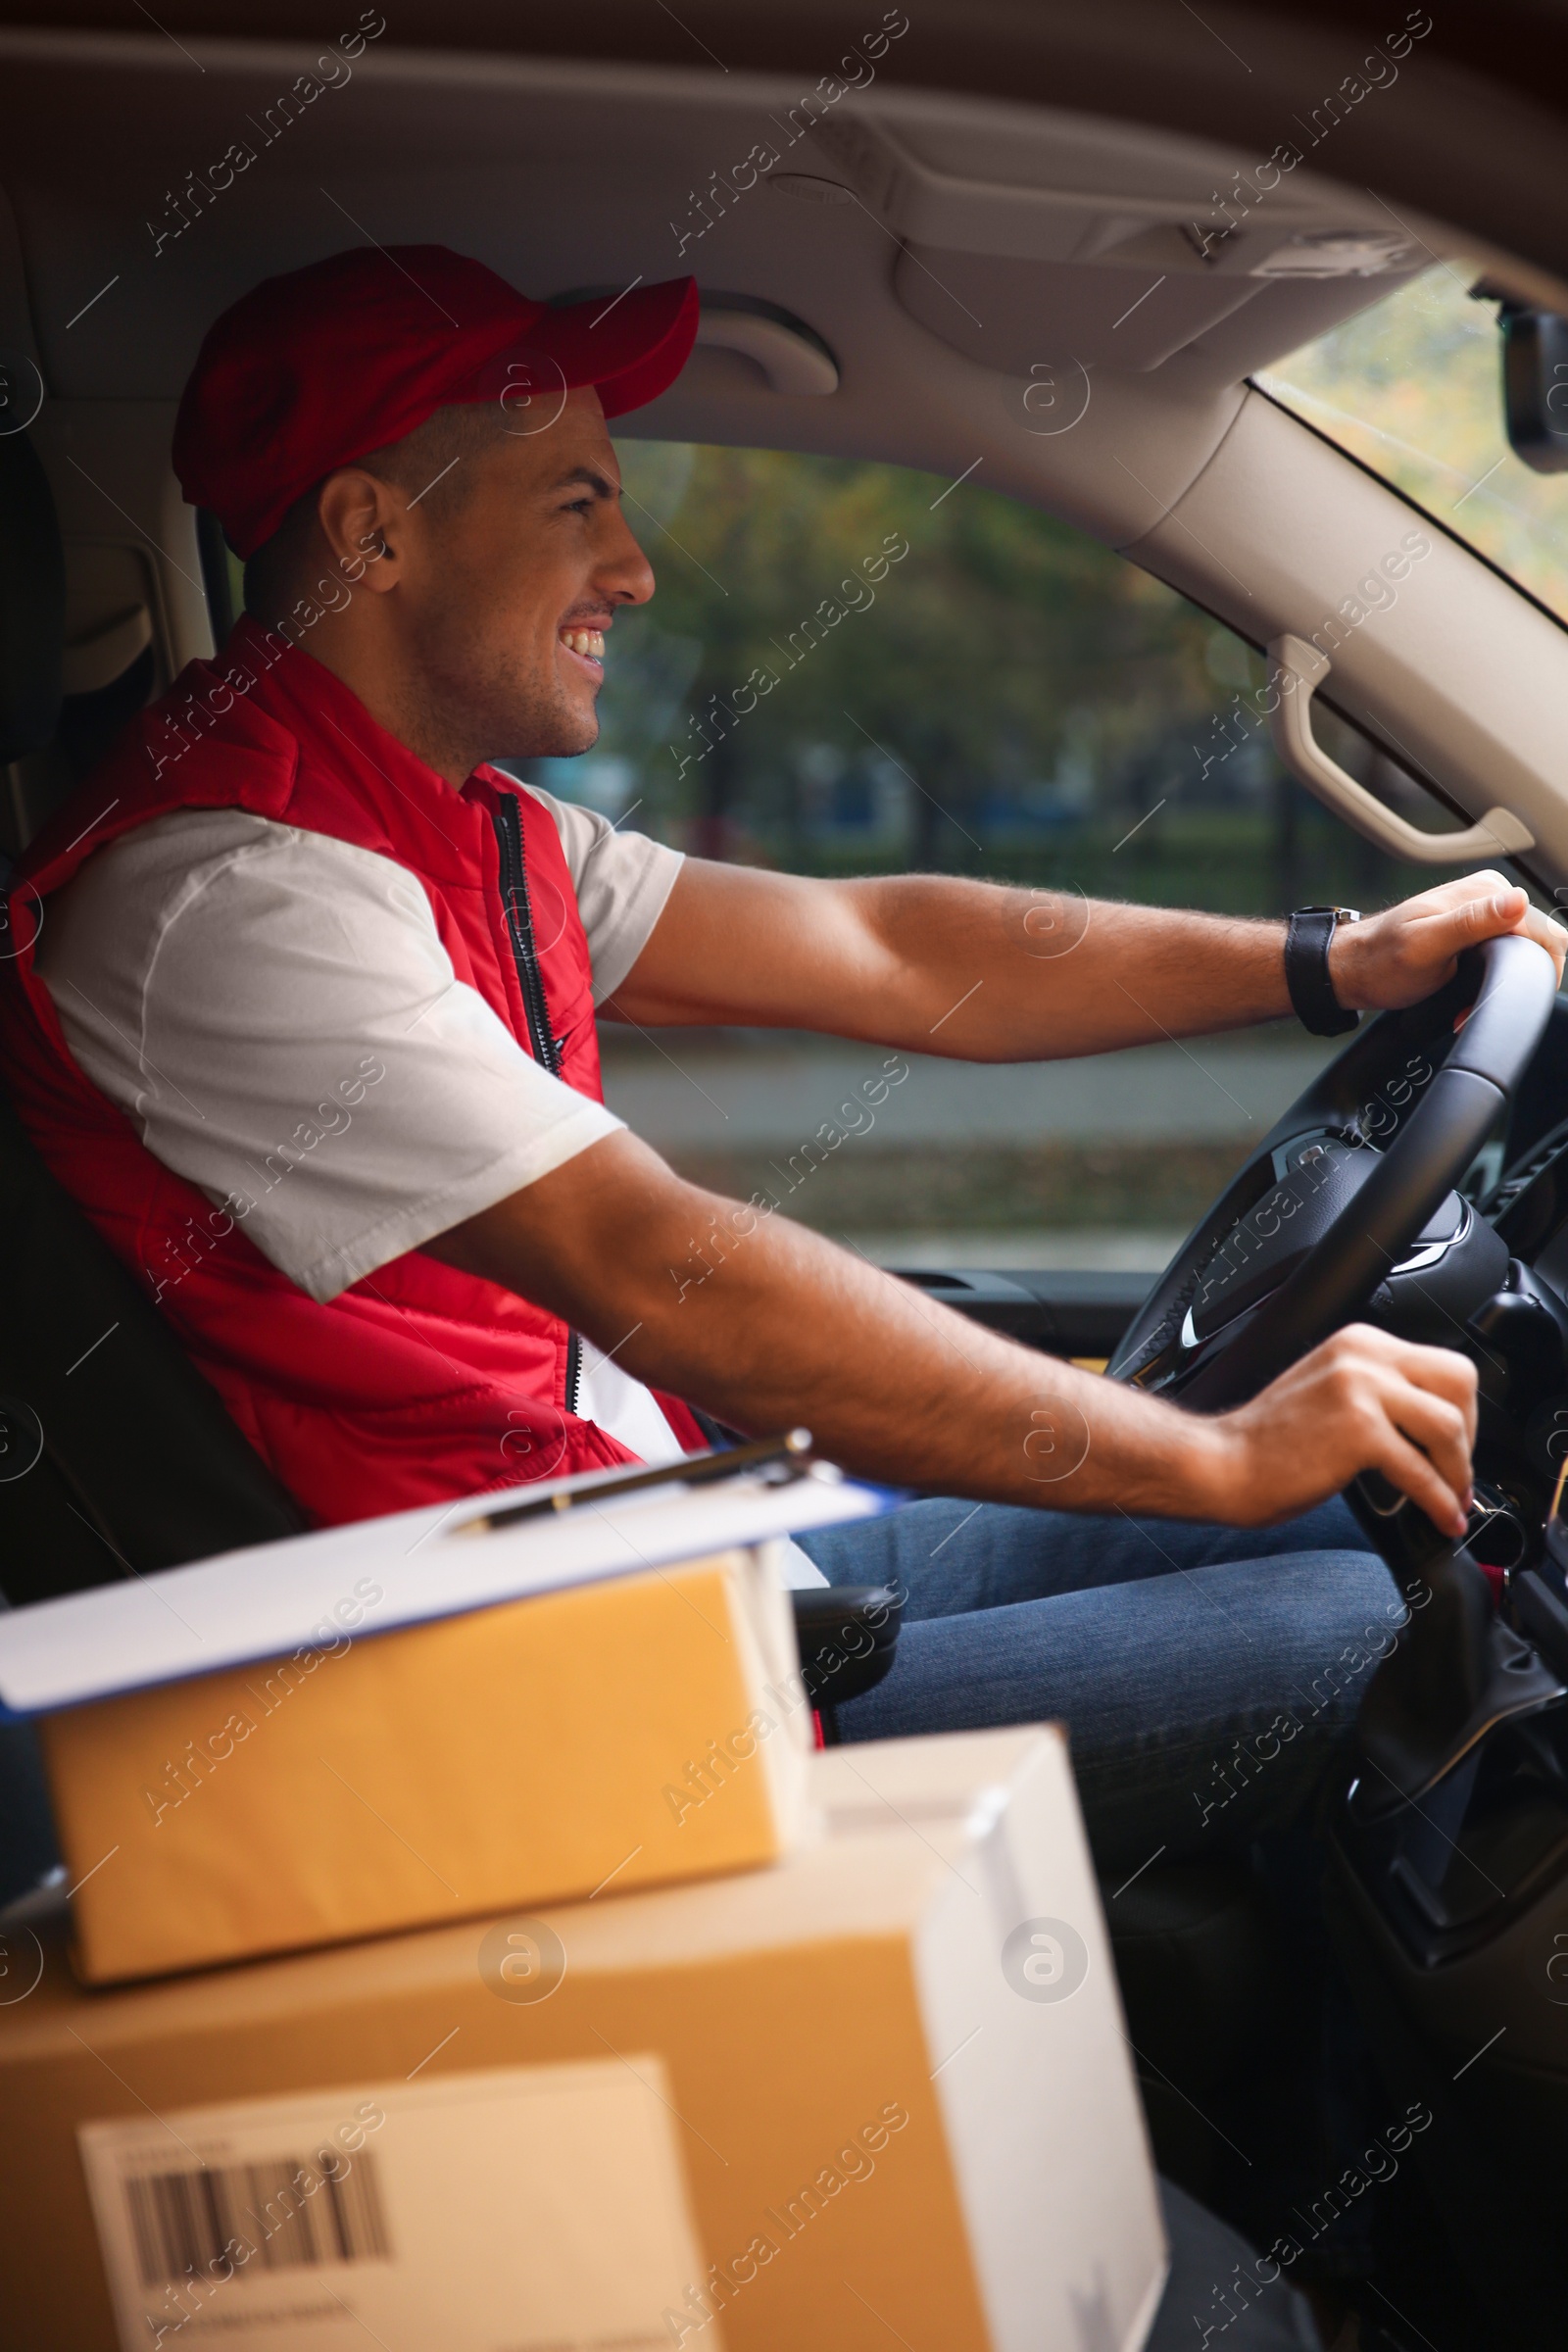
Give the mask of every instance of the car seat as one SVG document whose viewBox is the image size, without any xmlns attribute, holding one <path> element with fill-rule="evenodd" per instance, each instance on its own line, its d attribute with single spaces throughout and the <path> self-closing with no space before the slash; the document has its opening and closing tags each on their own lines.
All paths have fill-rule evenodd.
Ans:
<svg viewBox="0 0 1568 2352">
<path fill-rule="evenodd" d="M 169 1332 L 156 1308 L 46 1169 L 9 1102 L 0 1102 L 0 1223 L 6 1258 L 0 1345 L 0 1583 L 13 1605 L 299 1531 L 305 1522 Z M 63 693 L 64 564 L 53 502 L 42 466 L 24 432 L 0 438 L 0 751 L 12 846 L 17 851 L 106 747 L 106 738 L 145 697 L 153 675 L 149 647 L 137 650 L 122 678 L 80 697 Z"/>
</svg>

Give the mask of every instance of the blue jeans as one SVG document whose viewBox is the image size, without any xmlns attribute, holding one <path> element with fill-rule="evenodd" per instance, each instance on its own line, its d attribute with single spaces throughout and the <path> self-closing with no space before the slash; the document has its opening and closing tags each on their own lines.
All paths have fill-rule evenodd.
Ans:
<svg viewBox="0 0 1568 2352">
<path fill-rule="evenodd" d="M 1223 2352 L 1319 2352 L 1320 2338 L 1308 2309 L 1276 2263 L 1268 2285 L 1257 2285 L 1250 2301 L 1233 2285 L 1237 2274 L 1251 2275 L 1250 2285 L 1266 2276 L 1248 2244 L 1224 2224 L 1170 2181 L 1161 2180 L 1159 2186 L 1172 2262 L 1164 2294 L 1143 2352 L 1200 2352 L 1210 2336 L 1224 2335 Z M 1236 2312 L 1221 2297 L 1236 2292 Z"/>
<path fill-rule="evenodd" d="M 896 1665 L 881 1686 L 837 1710 L 842 1737 L 854 1740 L 1056 1719 L 1066 1722 L 1088 1832 L 1102 1874 L 1135 1871 L 1163 1847 L 1167 1859 L 1214 1857 L 1286 1826 L 1302 1809 L 1348 1732 L 1365 1684 L 1406 1611 L 1392 1578 L 1340 1499 L 1264 1534 L 1156 1519 L 1085 1516 L 930 1498 L 864 1521 L 798 1538 L 831 1584 L 892 1584 L 906 1596 Z"/>
</svg>

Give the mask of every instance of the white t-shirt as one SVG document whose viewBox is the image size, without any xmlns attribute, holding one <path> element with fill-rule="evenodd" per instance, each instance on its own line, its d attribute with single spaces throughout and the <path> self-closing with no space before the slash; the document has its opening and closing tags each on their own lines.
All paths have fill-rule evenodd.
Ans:
<svg viewBox="0 0 1568 2352">
<path fill-rule="evenodd" d="M 36 960 L 79 1067 L 131 1119 L 147 1149 L 220 1206 L 236 1193 L 252 1202 L 244 1229 L 265 1255 L 314 1298 L 325 1301 L 377 1268 L 554 1170 L 624 1123 L 536 1064 L 475 990 L 457 979 L 421 886 L 396 862 L 353 845 L 232 809 L 194 809 L 159 818 L 99 851 L 47 905 Z M 553 813 L 589 941 L 596 1004 L 623 982 L 661 915 L 682 862 L 679 853 L 524 785 Z M 585 1343 L 580 1410 L 649 1462 L 674 1458 L 680 1450 L 651 1393 Z"/>
</svg>

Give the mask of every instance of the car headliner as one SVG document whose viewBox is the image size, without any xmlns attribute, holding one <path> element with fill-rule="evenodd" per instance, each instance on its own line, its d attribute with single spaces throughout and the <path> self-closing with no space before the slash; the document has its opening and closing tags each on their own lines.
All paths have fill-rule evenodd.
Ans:
<svg viewBox="0 0 1568 2352">
<path fill-rule="evenodd" d="M 35 428 L 69 539 L 73 637 L 89 639 L 141 594 L 167 669 L 209 646 L 191 520 L 167 466 L 172 407 L 207 322 L 251 282 L 354 242 L 442 241 L 476 255 L 540 296 L 694 271 L 712 328 L 727 299 L 773 305 L 828 347 L 841 380 L 829 397 L 778 390 L 752 358 L 706 344 L 671 392 L 617 432 L 878 457 L 974 480 L 1040 504 L 1125 552 L 1261 646 L 1285 628 L 1307 636 L 1416 519 L 1395 494 L 1247 384 L 1246 376 L 1443 257 L 1541 294 L 1542 265 L 1356 180 L 1377 107 L 1392 129 L 1405 91 L 1378 90 L 1308 144 L 1312 106 L 1364 45 L 1348 27 L 1296 60 L 1304 162 L 1252 206 L 1240 231 L 1205 261 L 1181 224 L 1224 220 L 1217 199 L 1272 151 L 1250 126 L 1223 143 L 1147 124 L 1126 122 L 1108 73 L 1099 113 L 910 84 L 918 27 L 888 45 L 869 86 L 831 101 L 818 127 L 799 136 L 803 100 L 855 37 L 808 9 L 789 37 L 812 67 L 750 73 L 702 55 L 720 24 L 695 14 L 681 64 L 533 56 L 428 45 L 437 11 L 395 16 L 303 120 L 264 140 L 270 110 L 327 44 L 210 35 L 190 7 L 138 33 L 0 26 L 1 344 L 35 354 L 50 394 Z M 1436 549 L 1395 608 L 1341 649 L 1326 696 L 1471 815 L 1500 800 L 1537 832 L 1539 878 L 1568 877 L 1568 786 L 1560 751 L 1568 636 L 1457 541 L 1435 531 Z M 1291 281 L 1253 274 L 1289 240 L 1337 231 L 1403 238 L 1393 274 Z M 243 178 L 182 217 L 172 194 L 242 137 L 257 155 Z M 781 152 L 775 171 L 737 192 L 736 168 L 759 140 Z"/>
</svg>

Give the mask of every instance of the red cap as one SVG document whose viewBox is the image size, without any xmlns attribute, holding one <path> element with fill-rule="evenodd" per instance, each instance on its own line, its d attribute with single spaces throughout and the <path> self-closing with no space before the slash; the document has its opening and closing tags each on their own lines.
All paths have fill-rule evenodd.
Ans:
<svg viewBox="0 0 1568 2352">
<path fill-rule="evenodd" d="M 518 386 L 528 387 L 527 413 L 548 420 L 551 394 L 594 384 L 609 417 L 656 399 L 676 377 L 693 348 L 700 312 L 696 282 L 686 277 L 557 309 L 523 296 L 487 267 L 438 245 L 354 249 L 261 283 L 218 318 L 205 339 L 180 403 L 172 443 L 173 465 L 188 502 L 215 513 L 233 551 L 247 559 L 272 535 L 295 501 L 332 471 L 404 438 L 443 406 L 504 398 L 516 415 Z"/>
</svg>

